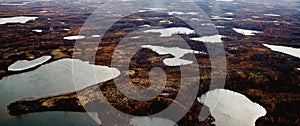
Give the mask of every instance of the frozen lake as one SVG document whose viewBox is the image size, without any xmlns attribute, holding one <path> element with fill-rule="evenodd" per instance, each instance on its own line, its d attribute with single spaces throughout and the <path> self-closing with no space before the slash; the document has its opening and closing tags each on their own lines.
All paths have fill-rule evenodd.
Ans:
<svg viewBox="0 0 300 126">
<path fill-rule="evenodd" d="M 33 20 L 35 20 L 39 17 L 34 17 L 22 16 L 19 16 L 15 17 L 10 17 L 4 18 L 0 18 L 0 25 L 6 24 L 9 23 L 23 23 L 21 24 L 28 23 L 26 22 Z"/>
<path fill-rule="evenodd" d="M 75 36 L 69 36 L 63 37 L 63 39 L 68 40 L 75 40 L 84 39 L 86 37 L 81 35 L 77 35 Z"/>
<path fill-rule="evenodd" d="M 83 89 L 89 86 L 112 79 L 119 76 L 120 72 L 116 69 L 105 66 L 96 66 L 80 60 L 74 59 L 63 59 L 44 65 L 32 71 L 27 72 L 4 77 L 0 82 L 0 125 L 6 126 L 33 125 L 52 125 L 56 124 L 78 126 L 86 125 L 91 126 L 98 126 L 86 113 L 64 112 L 45 112 L 22 115 L 22 118 L 17 118 L 9 116 L 6 106 L 13 102 L 26 98 L 37 98 L 68 93 L 73 92 L 77 89 L 78 90 Z M 78 72 L 73 70 L 72 65 L 77 68 Z M 72 72 L 76 72 L 76 78 L 74 78 Z M 74 85 L 74 81 L 77 83 L 76 88 Z M 70 124 L 71 121 L 74 124 Z"/>
<path fill-rule="evenodd" d="M 261 33 L 261 31 L 251 30 L 242 29 L 238 28 L 233 28 L 234 31 L 238 33 L 242 34 L 246 36 L 254 36 L 256 34 Z"/>
<path fill-rule="evenodd" d="M 263 44 L 263 46 L 264 46 L 271 49 L 273 51 L 279 52 L 290 55 L 295 57 L 300 58 L 300 49 L 296 48 L 283 46 L 273 45 L 267 44 Z"/>
<path fill-rule="evenodd" d="M 8 71 L 21 71 L 35 67 L 42 64 L 46 62 L 52 58 L 51 56 L 43 56 L 41 57 L 30 61 L 26 60 L 21 60 L 17 61 L 8 67 Z"/>
<path fill-rule="evenodd" d="M 258 118 L 266 115 L 266 111 L 263 107 L 256 103 L 251 101 L 247 97 L 242 94 L 228 90 L 224 89 L 216 89 L 211 91 L 210 91 L 198 98 L 199 102 L 208 106 L 210 111 L 212 115 L 215 119 L 215 122 L 212 122 L 217 126 L 255 126 L 255 123 Z"/>
<path fill-rule="evenodd" d="M 164 64 L 168 66 L 178 66 L 191 64 L 194 62 L 189 60 L 183 59 L 180 58 L 184 56 L 184 55 L 189 53 L 202 54 L 206 54 L 205 52 L 201 52 L 194 50 L 187 49 L 183 49 L 178 47 L 167 47 L 159 46 L 147 45 L 143 45 L 142 48 L 146 48 L 150 49 L 155 52 L 159 54 L 159 55 L 163 55 L 170 54 L 174 56 L 174 58 L 167 58 L 163 60 Z"/>
<path fill-rule="evenodd" d="M 30 3 L 29 1 L 15 1 L 11 2 L 6 2 L 0 3 L 0 5 L 16 5 L 14 6 L 22 5 L 26 5 Z"/>
<path fill-rule="evenodd" d="M 160 33 L 160 37 L 170 37 L 174 34 L 187 34 L 185 35 L 194 34 L 195 32 L 195 31 L 188 28 L 182 27 L 172 27 L 172 28 L 156 29 L 152 29 L 144 31 L 146 33 Z"/>
<path fill-rule="evenodd" d="M 177 126 L 177 124 L 171 120 L 166 119 L 162 118 L 154 117 L 135 117 L 131 119 L 130 120 L 130 124 L 133 126 Z"/>
<path fill-rule="evenodd" d="M 221 43 L 222 42 L 222 38 L 225 36 L 219 35 L 214 35 L 210 36 L 206 36 L 194 38 L 190 38 L 191 40 L 204 42 L 213 43 Z"/>
</svg>

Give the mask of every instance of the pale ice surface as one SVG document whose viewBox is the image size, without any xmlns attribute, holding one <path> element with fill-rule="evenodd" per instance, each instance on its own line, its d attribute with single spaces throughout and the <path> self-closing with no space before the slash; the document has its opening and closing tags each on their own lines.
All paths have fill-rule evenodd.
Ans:
<svg viewBox="0 0 300 126">
<path fill-rule="evenodd" d="M 224 14 L 229 15 L 234 15 L 234 13 L 232 12 L 227 12 Z"/>
<path fill-rule="evenodd" d="M 163 60 L 164 64 L 166 64 L 168 66 L 175 66 L 188 65 L 193 63 L 193 61 L 183 59 L 175 58 L 168 58 Z"/>
<path fill-rule="evenodd" d="M 4 18 L 0 18 L 0 25 L 6 24 L 9 23 L 23 23 L 21 24 L 28 23 L 26 22 L 33 20 L 35 20 L 39 17 L 34 17 L 22 16 L 19 16 L 15 17 L 10 17 Z"/>
<path fill-rule="evenodd" d="M 193 61 L 182 59 L 180 58 L 182 57 L 186 54 L 191 53 L 200 54 L 206 54 L 205 52 L 201 52 L 193 50 L 188 49 L 184 49 L 177 47 L 167 47 L 159 46 L 147 45 L 143 45 L 142 48 L 146 48 L 150 49 L 155 52 L 159 54 L 159 55 L 163 55 L 170 54 L 174 56 L 174 58 L 167 58 L 163 60 L 164 64 L 168 66 L 176 66 L 192 64 L 193 62 Z"/>
<path fill-rule="evenodd" d="M 15 1 L 17 2 L 8 2 L 0 3 L 0 5 L 15 5 L 13 6 L 22 5 L 26 5 L 30 3 L 29 1 L 19 1 L 21 2 Z"/>
<path fill-rule="evenodd" d="M 217 126 L 255 126 L 255 123 L 258 118 L 266 115 L 267 111 L 263 107 L 256 103 L 251 101 L 247 97 L 242 94 L 228 90 L 224 89 L 216 89 L 211 91 L 210 91 L 198 98 L 199 102 L 208 106 L 211 113 L 215 120 L 214 124 Z"/>
<path fill-rule="evenodd" d="M 261 33 L 261 31 L 251 30 L 241 29 L 237 28 L 233 28 L 234 31 L 238 33 L 242 34 L 246 36 L 252 36 L 258 33 Z"/>
<path fill-rule="evenodd" d="M 93 38 L 97 38 L 101 37 L 101 35 L 92 35 Z"/>
<path fill-rule="evenodd" d="M 202 23 L 201 26 L 214 26 L 214 24 L 212 23 Z"/>
<path fill-rule="evenodd" d="M 209 19 L 214 20 L 226 20 L 230 21 L 234 19 L 234 18 L 223 17 L 219 16 L 211 16 L 211 18 Z"/>
<path fill-rule="evenodd" d="M 138 21 L 144 21 L 146 19 L 138 18 L 137 19 L 133 19 L 133 20 Z"/>
<path fill-rule="evenodd" d="M 134 39 L 139 39 L 141 37 L 139 36 L 135 36 L 130 38 Z"/>
<path fill-rule="evenodd" d="M 51 59 L 51 56 L 43 56 L 41 57 L 30 61 L 26 60 L 21 60 L 17 61 L 8 67 L 8 71 L 21 71 L 29 69 L 35 67 L 44 63 Z"/>
<path fill-rule="evenodd" d="M 280 15 L 276 14 L 264 14 L 264 16 L 277 17 L 281 16 Z"/>
<path fill-rule="evenodd" d="M 39 12 L 43 13 L 47 13 L 49 11 L 43 10 Z"/>
<path fill-rule="evenodd" d="M 169 15 L 196 15 L 199 13 L 193 12 L 185 12 L 175 11 L 171 11 L 173 12 L 168 12 Z"/>
<path fill-rule="evenodd" d="M 78 35 L 76 36 L 69 36 L 63 37 L 63 39 L 68 40 L 75 40 L 84 39 L 85 37 L 86 36 Z"/>
<path fill-rule="evenodd" d="M 257 19 L 261 17 L 258 16 L 251 16 L 251 18 Z"/>
<path fill-rule="evenodd" d="M 217 0 L 215 1 L 226 2 L 232 2 L 234 0 Z"/>
<path fill-rule="evenodd" d="M 130 125 L 135 126 L 177 126 L 177 124 L 171 120 L 162 118 L 154 117 L 150 117 L 150 116 L 148 117 L 135 117 L 130 119 Z"/>
<path fill-rule="evenodd" d="M 195 31 L 188 28 L 182 27 L 172 27 L 172 28 L 156 29 L 152 29 L 144 31 L 146 33 L 159 33 L 161 34 L 160 37 L 170 37 L 174 34 L 185 34 L 189 35 L 190 34 L 194 34 L 195 32 Z"/>
<path fill-rule="evenodd" d="M 98 119 L 97 113 L 91 113 L 90 112 L 88 116 L 86 113 L 66 112 L 41 112 L 32 114 L 22 115 L 22 119 L 11 117 L 8 113 L 6 106 L 13 102 L 30 98 L 30 99 L 35 98 L 33 99 L 44 97 L 64 94 L 73 92 L 77 89 L 83 89 L 89 86 L 112 79 L 118 76 L 120 73 L 116 68 L 112 68 L 105 66 L 98 66 L 90 64 L 77 59 L 61 59 L 42 66 L 34 70 L 8 76 L 0 80 L 0 120 L 1 124 L 7 126 L 12 124 L 19 125 L 45 125 L 45 123 L 48 125 L 56 125 L 54 124 L 69 125 L 96 126 L 98 125 L 89 117 L 89 115 L 99 124 L 102 122 Z M 76 72 L 79 78 L 75 78 L 75 81 L 79 82 L 79 85 L 75 87 L 73 82 L 72 67 L 72 63 L 78 67 L 78 72 Z M 42 121 L 43 123 L 36 122 L 36 120 Z M 70 124 L 68 120 L 73 120 Z"/>
<path fill-rule="evenodd" d="M 161 23 L 165 23 L 172 24 L 174 22 L 168 21 L 163 20 L 159 22 Z"/>
<path fill-rule="evenodd" d="M 13 75 L 5 77 L 0 81 L 1 86 L 0 91 L 0 99 L 15 100 L 24 98 L 29 97 L 44 97 L 53 95 L 64 94 L 68 93 L 77 91 L 96 84 L 110 80 L 120 75 L 120 71 L 115 68 L 111 68 L 106 66 L 102 66 L 94 65 L 88 63 L 77 59 L 70 59 L 66 58 L 43 65 L 35 70 L 23 73 Z M 74 82 L 76 82 L 76 87 L 75 89 Z M 11 94 L 13 95 L 6 95 Z"/>
<path fill-rule="evenodd" d="M 214 26 L 217 28 L 227 28 L 224 26 Z"/>
<path fill-rule="evenodd" d="M 273 51 L 279 52 L 290 55 L 295 57 L 300 58 L 300 49 L 291 47 L 281 46 L 267 44 L 263 44 L 263 46 L 264 46 L 271 49 Z"/>
<path fill-rule="evenodd" d="M 194 38 L 190 38 L 190 40 L 198 41 L 212 43 L 221 43 L 222 41 L 221 37 L 222 38 L 225 36 L 219 35 L 213 35 L 211 36 L 206 36 Z"/>
<path fill-rule="evenodd" d="M 101 125 L 101 121 L 98 116 L 98 113 L 96 112 L 87 112 L 88 115 L 95 121 L 96 121 L 97 124 Z"/>
<path fill-rule="evenodd" d="M 39 33 L 40 33 L 44 30 L 39 29 L 35 29 L 31 31 L 33 31 Z"/>
<path fill-rule="evenodd" d="M 150 27 L 152 26 L 145 24 L 147 25 L 143 25 L 139 27 Z"/>
<path fill-rule="evenodd" d="M 153 7 L 149 8 L 145 8 L 147 9 L 155 11 L 163 11 L 168 9 L 164 8 L 158 8 Z"/>
</svg>

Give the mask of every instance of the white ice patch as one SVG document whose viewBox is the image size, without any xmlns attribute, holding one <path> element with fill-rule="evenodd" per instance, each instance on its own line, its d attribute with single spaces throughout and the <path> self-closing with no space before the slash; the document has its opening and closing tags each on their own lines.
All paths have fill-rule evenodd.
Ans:
<svg viewBox="0 0 300 126">
<path fill-rule="evenodd" d="M 62 39 L 69 40 L 75 40 L 84 39 L 85 37 L 86 36 L 79 35 L 75 36 L 67 36 Z"/>
<path fill-rule="evenodd" d="M 230 18 L 218 16 L 211 16 L 211 18 L 209 19 L 214 20 L 226 20 L 230 21 L 234 19 L 235 18 Z"/>
<path fill-rule="evenodd" d="M 211 113 L 215 120 L 214 124 L 217 126 L 255 126 L 255 123 L 258 118 L 266 115 L 267 111 L 263 107 L 258 104 L 253 102 L 247 98 L 247 97 L 242 94 L 228 90 L 222 89 L 217 89 L 208 92 L 200 97 L 198 100 L 199 102 L 208 106 Z"/>
<path fill-rule="evenodd" d="M 146 27 L 152 27 L 149 25 L 143 25 L 139 27 L 143 28 Z"/>
<path fill-rule="evenodd" d="M 31 2 L 25 1 L 19 1 L 21 2 L 17 1 L 15 2 L 8 2 L 0 3 L 0 5 L 15 5 L 13 6 L 26 5 L 30 3 Z"/>
<path fill-rule="evenodd" d="M 263 33 L 261 31 L 251 30 L 241 29 L 237 28 L 233 28 L 234 31 L 238 33 L 242 34 L 246 36 L 252 36 L 258 33 Z"/>
<path fill-rule="evenodd" d="M 168 21 L 163 20 L 158 23 L 165 23 L 172 24 L 174 22 Z"/>
<path fill-rule="evenodd" d="M 214 26 L 217 28 L 227 28 L 224 26 Z"/>
<path fill-rule="evenodd" d="M 92 35 L 93 38 L 97 38 L 101 37 L 101 35 Z"/>
<path fill-rule="evenodd" d="M 199 13 L 193 12 L 185 12 L 175 11 L 171 11 L 173 12 L 168 12 L 169 15 L 196 15 Z"/>
<path fill-rule="evenodd" d="M 36 29 L 35 30 L 31 30 L 38 33 L 40 33 L 44 30 Z"/>
<path fill-rule="evenodd" d="M 214 24 L 212 23 L 202 23 L 201 26 L 214 26 Z"/>
<path fill-rule="evenodd" d="M 88 87 L 96 84 L 110 80 L 120 75 L 120 71 L 118 69 L 105 66 L 96 65 L 90 64 L 77 59 L 71 59 L 67 58 L 63 59 L 57 61 L 46 64 L 32 71 L 27 72 L 19 74 L 12 75 L 4 78 L 0 81 L 1 86 L 0 93 L 1 100 L 6 99 L 10 101 L 15 101 L 13 100 L 21 99 L 27 97 L 44 97 L 54 95 L 64 94 L 74 92 Z M 74 82 L 76 82 L 76 87 L 74 86 Z M 1 96 L 6 96 L 2 98 Z M 11 94 L 13 95 L 6 95 Z"/>
<path fill-rule="evenodd" d="M 189 20 L 195 21 L 199 21 L 201 19 L 197 18 L 192 18 Z"/>
<path fill-rule="evenodd" d="M 222 38 L 225 36 L 219 35 L 214 35 L 212 36 L 206 36 L 194 38 L 190 38 L 190 40 L 198 41 L 212 43 L 221 43 L 222 41 L 221 37 Z"/>
<path fill-rule="evenodd" d="M 224 14 L 229 15 L 234 15 L 234 13 L 232 12 L 227 12 Z"/>
<path fill-rule="evenodd" d="M 263 46 L 264 46 L 271 49 L 273 51 L 279 52 L 290 55 L 295 57 L 300 58 L 300 49 L 296 48 L 289 47 L 283 46 L 271 45 L 267 44 L 263 44 Z"/>
<path fill-rule="evenodd" d="M 168 66 L 175 66 L 188 65 L 193 63 L 193 61 L 183 59 L 173 58 L 167 58 L 163 60 L 164 64 Z"/>
<path fill-rule="evenodd" d="M 49 11 L 44 10 L 42 11 L 39 12 L 41 13 L 47 13 Z"/>
<path fill-rule="evenodd" d="M 135 36 L 130 38 L 134 39 L 139 39 L 141 37 L 139 36 Z"/>
<path fill-rule="evenodd" d="M 162 8 L 146 8 L 146 9 L 154 11 L 163 11 L 168 9 Z"/>
<path fill-rule="evenodd" d="M 21 24 L 28 23 L 26 22 L 33 20 L 35 20 L 39 17 L 32 17 L 22 16 L 18 16 L 16 17 L 2 18 L 0 18 L 0 25 L 6 24 L 9 23 L 23 23 Z"/>
<path fill-rule="evenodd" d="M 215 1 L 222 2 L 232 2 L 234 0 L 217 0 Z"/>
<path fill-rule="evenodd" d="M 161 34 L 160 37 L 170 37 L 174 34 L 187 34 L 185 35 L 194 34 L 195 32 L 195 31 L 188 28 L 182 27 L 172 27 L 172 28 L 156 29 L 152 29 L 144 31 L 144 33 L 159 33 Z"/>
<path fill-rule="evenodd" d="M 264 14 L 264 16 L 275 17 L 279 17 L 281 15 L 275 14 Z"/>
<path fill-rule="evenodd" d="M 177 126 L 177 124 L 171 120 L 162 118 L 154 117 L 133 117 L 135 118 L 131 118 L 130 121 L 130 125 L 135 126 Z"/>
<path fill-rule="evenodd" d="M 192 64 L 193 62 L 193 61 L 182 59 L 180 58 L 182 57 L 186 54 L 192 53 L 199 54 L 206 54 L 205 52 L 201 52 L 193 50 L 188 49 L 184 49 L 177 47 L 167 47 L 157 46 L 147 45 L 143 45 L 142 48 L 146 48 L 150 49 L 155 52 L 159 54 L 159 55 L 163 55 L 170 54 L 174 56 L 174 58 L 167 58 L 163 60 L 164 64 L 168 66 L 176 66 Z"/>
<path fill-rule="evenodd" d="M 261 18 L 258 16 L 251 16 L 251 18 L 257 19 Z"/>
<path fill-rule="evenodd" d="M 132 19 L 135 21 L 144 21 L 145 19 L 138 18 L 136 19 Z"/>
<path fill-rule="evenodd" d="M 51 56 L 43 56 L 41 57 L 30 61 L 26 60 L 21 60 L 17 61 L 8 67 L 8 71 L 21 71 L 29 69 L 35 67 L 44 63 L 51 59 Z"/>
</svg>

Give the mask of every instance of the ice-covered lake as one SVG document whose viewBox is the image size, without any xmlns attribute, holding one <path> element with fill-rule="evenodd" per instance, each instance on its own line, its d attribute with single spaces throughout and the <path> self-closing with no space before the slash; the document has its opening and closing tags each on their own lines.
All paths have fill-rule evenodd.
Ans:
<svg viewBox="0 0 300 126">
<path fill-rule="evenodd" d="M 191 40 L 204 42 L 213 43 L 221 43 L 222 42 L 222 38 L 225 36 L 219 35 L 214 35 L 210 36 L 206 36 L 193 38 L 190 38 Z"/>
<path fill-rule="evenodd" d="M 198 98 L 199 102 L 208 106 L 211 113 L 215 120 L 215 122 L 212 122 L 217 126 L 255 126 L 255 123 L 258 118 L 266 115 L 267 112 L 264 107 L 250 100 L 245 96 L 242 94 L 228 90 L 224 89 L 216 89 L 211 91 L 210 91 Z"/>
<path fill-rule="evenodd" d="M 0 82 L 0 124 L 4 126 L 31 125 L 45 125 L 44 122 L 48 125 L 53 125 L 57 124 L 66 125 L 70 125 L 70 122 L 74 123 L 73 126 L 98 126 L 86 113 L 64 112 L 45 112 L 22 115 L 22 118 L 18 118 L 10 117 L 6 108 L 6 106 L 13 102 L 26 98 L 37 98 L 68 93 L 76 91 L 74 89 L 80 90 L 92 85 L 112 79 L 120 75 L 120 72 L 116 68 L 112 68 L 105 66 L 96 66 L 80 60 L 76 59 L 62 59 L 42 66 L 32 71 L 22 73 L 8 76 L 3 78 Z M 76 78 L 74 78 L 72 72 L 76 72 Z M 74 85 L 74 81 L 78 82 L 77 83 L 76 88 Z M 77 68 L 78 69 L 73 69 L 72 65 Z"/>
<path fill-rule="evenodd" d="M 166 119 L 162 118 L 154 117 L 135 117 L 131 119 L 130 120 L 130 125 L 135 126 L 177 126 L 177 124 L 171 120 Z"/>
<path fill-rule="evenodd" d="M 295 57 L 300 58 L 300 49 L 291 47 L 283 46 L 273 45 L 267 44 L 263 44 L 263 46 L 264 46 L 271 49 L 273 51 L 279 52 L 290 55 Z"/>
<path fill-rule="evenodd" d="M 238 33 L 242 34 L 246 36 L 254 36 L 255 34 L 262 33 L 261 31 L 251 30 L 237 28 L 233 28 L 234 31 Z"/>
<path fill-rule="evenodd" d="M 35 29 L 31 31 L 33 31 L 39 33 L 40 33 L 44 30 L 39 29 Z"/>
<path fill-rule="evenodd" d="M 21 60 L 17 61 L 9 66 L 8 69 L 8 71 L 21 71 L 35 67 L 44 63 L 51 59 L 51 56 L 43 56 L 41 57 L 30 61 L 26 60 Z"/>
<path fill-rule="evenodd" d="M 12 17 L 0 18 L 0 25 L 6 24 L 9 23 L 23 23 L 21 24 L 28 23 L 26 22 L 33 20 L 35 20 L 39 17 L 35 17 L 23 16 L 18 16 L 16 17 Z"/>
<path fill-rule="evenodd" d="M 195 31 L 188 28 L 182 27 L 172 27 L 172 28 L 156 29 L 145 30 L 144 32 L 147 33 L 160 33 L 160 37 L 170 37 L 174 34 L 185 34 L 189 35 L 190 34 L 194 34 L 195 32 Z"/>
<path fill-rule="evenodd" d="M 159 54 L 159 55 L 163 55 L 170 54 L 174 56 L 174 58 L 167 58 L 163 60 L 164 64 L 168 66 L 176 66 L 192 64 L 194 62 L 189 60 L 183 59 L 181 59 L 184 55 L 189 53 L 200 54 L 206 54 L 205 52 L 195 51 L 197 50 L 184 49 L 177 47 L 167 47 L 159 46 L 147 45 L 143 45 L 142 48 L 146 48 L 150 49 L 155 52 Z"/>
<path fill-rule="evenodd" d="M 68 40 L 75 40 L 84 39 L 86 37 L 81 35 L 77 35 L 75 36 L 69 36 L 63 37 L 63 39 Z"/>
<path fill-rule="evenodd" d="M 0 5 L 16 5 L 14 6 L 22 5 L 26 5 L 30 3 L 29 1 L 14 1 L 10 2 L 6 2 L 0 3 Z"/>
</svg>

